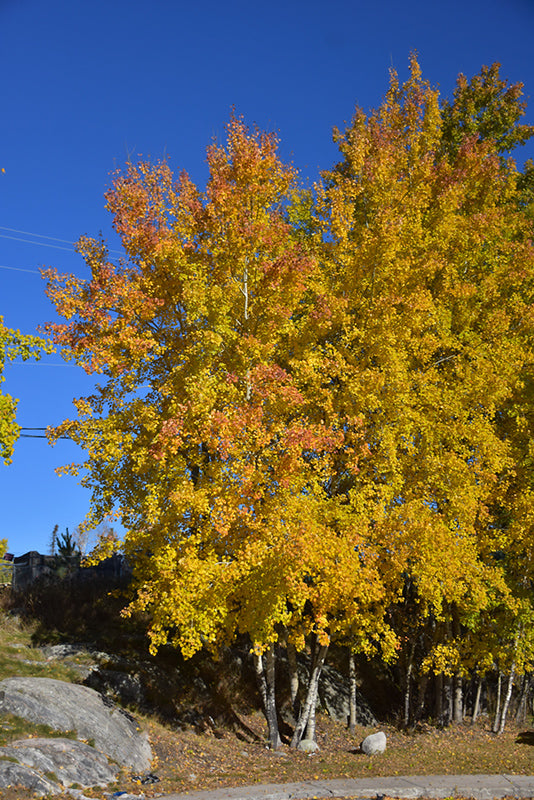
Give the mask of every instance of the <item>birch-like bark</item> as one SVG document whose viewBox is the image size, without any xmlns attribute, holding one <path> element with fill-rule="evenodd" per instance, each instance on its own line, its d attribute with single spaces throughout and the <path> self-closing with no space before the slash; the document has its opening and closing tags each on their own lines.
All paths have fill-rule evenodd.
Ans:
<svg viewBox="0 0 534 800">
<path fill-rule="evenodd" d="M 348 719 L 350 733 L 354 733 L 355 731 L 357 719 L 357 693 L 356 670 L 355 656 L 353 651 L 349 649 L 349 721 Z"/>
<path fill-rule="evenodd" d="M 269 744 L 272 749 L 276 749 L 281 745 L 281 741 L 279 733 L 275 691 L 275 663 L 274 648 L 272 644 L 263 656 L 254 654 L 254 662 L 257 680 L 264 707 L 264 712 L 268 727 Z"/>
<path fill-rule="evenodd" d="M 453 718 L 453 703 L 452 680 L 451 675 L 444 675 L 444 680 L 443 684 L 444 688 L 444 725 L 450 725 Z"/>
<path fill-rule="evenodd" d="M 407 666 L 405 683 L 404 702 L 404 727 L 408 728 L 410 720 L 411 691 L 411 684 L 412 670 L 413 664 L 411 658 Z"/>
<path fill-rule="evenodd" d="M 478 676 L 477 687 L 474 706 L 472 716 L 472 725 L 476 722 L 480 712 L 480 706 L 482 686 L 483 681 L 482 676 Z"/>
<path fill-rule="evenodd" d="M 316 687 L 314 694 L 316 698 L 312 700 L 304 737 L 307 740 L 315 741 L 316 721 L 316 711 L 317 691 Z"/>
<path fill-rule="evenodd" d="M 512 663 L 508 680 L 507 689 L 500 719 L 499 727 L 497 732 L 499 735 L 503 733 L 505 727 L 507 715 L 511 697 L 515 675 L 516 665 L 515 658 Z"/>
<path fill-rule="evenodd" d="M 492 730 L 496 734 L 499 728 L 500 718 L 501 699 L 502 681 L 502 672 L 499 668 L 498 672 L 497 693 L 497 698 L 495 714 L 494 721 Z"/>
<path fill-rule="evenodd" d="M 405 681 L 404 704 L 404 727 L 408 728 L 410 721 L 411 697 L 412 681 L 413 663 L 415 651 L 415 641 L 412 641 L 406 669 Z"/>
<path fill-rule="evenodd" d="M 507 689 L 497 732 L 499 735 L 503 733 L 505 726 L 509 706 L 515 677 L 516 665 L 516 661 L 519 641 L 521 633 L 521 626 L 519 625 L 514 639 L 513 652 L 513 657 L 507 684 Z"/>
<path fill-rule="evenodd" d="M 289 671 L 290 687 L 290 695 L 291 707 L 295 725 L 299 717 L 300 709 L 299 684 L 297 654 L 295 646 L 293 643 L 287 642 L 287 651 Z"/>
<path fill-rule="evenodd" d="M 458 724 L 463 721 L 463 681 L 462 677 L 458 672 L 454 676 L 453 701 L 453 717 L 454 723 Z"/>
<path fill-rule="evenodd" d="M 291 742 L 291 747 L 296 748 L 303 737 L 304 731 L 308 734 L 308 724 L 309 726 L 309 731 L 314 737 L 315 733 L 315 708 L 317 699 L 319 678 L 322 670 L 328 649 L 328 645 L 320 645 L 315 648 L 314 658 L 311 665 L 306 698 L 301 710 L 293 735 Z"/>
<path fill-rule="evenodd" d="M 322 648 L 319 648 L 312 678 L 312 694 L 308 719 L 306 726 L 305 738 L 308 740 L 315 741 L 316 719 L 316 711 L 318 692 L 318 686 L 322 669 L 328 648 L 328 646 L 324 646 L 324 653 L 321 655 Z"/>
<path fill-rule="evenodd" d="M 463 720 L 463 680 L 459 670 L 453 674 L 451 681 L 451 702 L 452 706 L 449 720 L 456 724 L 460 724 Z M 458 642 L 461 638 L 461 628 L 458 611 L 456 604 L 452 604 L 451 609 L 451 628 L 450 633 L 453 640 Z"/>
</svg>

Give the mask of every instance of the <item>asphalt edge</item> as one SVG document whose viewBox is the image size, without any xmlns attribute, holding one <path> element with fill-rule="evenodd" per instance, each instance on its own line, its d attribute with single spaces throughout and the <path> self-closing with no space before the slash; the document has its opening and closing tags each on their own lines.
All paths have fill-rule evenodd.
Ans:
<svg viewBox="0 0 534 800">
<path fill-rule="evenodd" d="M 459 775 L 405 776 L 374 778 L 321 780 L 282 784 L 266 784 L 177 793 L 161 796 L 158 800 L 317 800 L 324 798 L 377 798 L 388 797 L 412 799 L 424 797 L 433 798 L 463 797 L 478 800 L 500 800 L 504 798 L 534 798 L 534 776 L 504 774 L 500 775 Z"/>
</svg>

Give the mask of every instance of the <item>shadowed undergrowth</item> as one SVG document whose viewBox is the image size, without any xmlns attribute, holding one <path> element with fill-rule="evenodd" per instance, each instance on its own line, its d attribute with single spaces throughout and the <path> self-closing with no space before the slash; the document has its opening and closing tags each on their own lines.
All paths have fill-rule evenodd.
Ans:
<svg viewBox="0 0 534 800">
<path fill-rule="evenodd" d="M 499 738 L 490 732 L 490 720 L 484 717 L 474 726 L 467 723 L 442 730 L 424 724 L 414 731 L 402 732 L 390 725 L 381 725 L 389 740 L 386 754 L 369 758 L 358 752 L 359 743 L 372 729 L 359 726 L 353 736 L 341 725 L 320 712 L 317 718 L 317 739 L 320 749 L 314 756 L 300 753 L 285 746 L 274 752 L 265 747 L 267 732 L 263 716 L 259 711 L 256 689 L 234 670 L 225 675 L 221 663 L 206 661 L 202 672 L 203 690 L 195 692 L 193 686 L 186 687 L 177 702 L 182 711 L 188 704 L 195 724 L 185 725 L 164 714 L 148 713 L 133 709 L 148 731 L 155 757 L 153 770 L 161 780 L 152 786 L 141 786 L 126 773 L 108 791 L 131 791 L 149 798 L 161 794 L 260 783 L 280 783 L 308 780 L 420 774 L 491 773 L 531 774 L 534 757 L 534 732 L 527 726 L 515 727 L 511 722 Z M 0 614 L 0 679 L 16 675 L 47 676 L 75 682 L 80 682 L 80 665 L 91 665 L 91 653 L 84 653 L 61 660 L 48 660 L 36 644 L 81 641 L 103 648 L 138 654 L 146 645 L 140 625 L 126 624 L 116 615 L 121 599 L 91 588 L 91 597 L 74 597 L 69 609 L 60 603 L 59 589 L 56 602 L 47 606 L 46 598 L 29 597 L 29 613 L 13 615 L 8 612 L 6 598 Z M 53 731 L 21 720 L 11 715 L 0 715 L 0 745 L 17 738 L 55 735 Z M 2 800 L 23 800 L 31 795 L 17 790 L 4 792 Z M 86 796 L 102 797 L 102 791 L 83 790 Z M 71 607 L 80 600 L 78 615 Z M 219 707 L 213 701 L 213 696 L 219 696 Z M 172 659 L 170 653 L 163 653 L 162 658 Z"/>
</svg>

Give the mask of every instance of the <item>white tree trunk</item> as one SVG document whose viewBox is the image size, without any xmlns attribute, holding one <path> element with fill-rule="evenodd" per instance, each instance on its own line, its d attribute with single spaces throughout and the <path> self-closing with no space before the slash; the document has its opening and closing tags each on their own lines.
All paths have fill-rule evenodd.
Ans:
<svg viewBox="0 0 534 800">
<path fill-rule="evenodd" d="M 472 724 L 476 723 L 480 710 L 480 705 L 482 685 L 483 680 L 482 676 L 478 676 L 477 688 L 474 706 L 472 716 Z"/>
<path fill-rule="evenodd" d="M 254 654 L 254 662 L 257 680 L 264 707 L 264 712 L 268 727 L 269 742 L 272 749 L 276 749 L 281 745 L 281 741 L 279 733 L 275 691 L 275 662 L 274 647 L 272 644 L 263 656 Z"/>
<path fill-rule="evenodd" d="M 503 733 L 505 727 L 507 715 L 511 697 L 515 675 L 516 664 L 514 659 L 512 663 L 508 680 L 507 689 L 500 720 L 499 727 L 497 732 L 499 735 Z"/>
<path fill-rule="evenodd" d="M 519 642 L 521 634 L 521 624 L 518 624 L 518 626 L 514 640 L 513 651 L 513 657 L 509 675 L 506 694 L 504 703 L 497 732 L 499 735 L 503 733 L 505 727 L 507 715 L 511 698 L 516 669 L 516 661 Z"/>
<path fill-rule="evenodd" d="M 355 657 L 353 651 L 349 649 L 349 729 L 351 733 L 354 733 L 356 727 L 357 717 L 357 690 Z"/>
<path fill-rule="evenodd" d="M 314 658 L 311 665 L 306 698 L 301 710 L 293 735 L 291 742 L 291 748 L 297 747 L 309 725 L 309 730 L 310 734 L 315 735 L 315 708 L 317 699 L 319 679 L 328 649 L 328 645 L 320 645 L 315 648 Z"/>
<path fill-rule="evenodd" d="M 462 677 L 458 672 L 454 676 L 453 701 L 453 719 L 455 724 L 460 724 L 463 720 L 463 681 Z"/>
<path fill-rule="evenodd" d="M 413 662 L 411 656 L 406 671 L 405 685 L 404 700 L 404 726 L 406 729 L 409 725 L 410 719 L 411 691 L 412 673 Z"/>
<path fill-rule="evenodd" d="M 497 699 L 493 726 L 492 730 L 496 734 L 499 728 L 500 718 L 501 699 L 502 679 L 502 672 L 499 668 L 498 672 L 497 693 Z"/>
</svg>

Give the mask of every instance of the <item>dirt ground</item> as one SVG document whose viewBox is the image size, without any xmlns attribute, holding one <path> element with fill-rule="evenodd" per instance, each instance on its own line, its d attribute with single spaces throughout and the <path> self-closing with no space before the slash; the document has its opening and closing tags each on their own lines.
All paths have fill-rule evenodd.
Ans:
<svg viewBox="0 0 534 800">
<path fill-rule="evenodd" d="M 341 725 L 324 716 L 318 717 L 317 738 L 320 750 L 312 755 L 293 750 L 286 745 L 274 752 L 266 746 L 266 729 L 261 713 L 239 717 L 243 728 L 238 732 L 213 728 L 199 734 L 192 731 L 174 732 L 152 721 L 146 720 L 155 757 L 152 772 L 161 779 L 157 784 L 142 785 L 142 790 L 147 798 L 162 794 L 261 783 L 282 783 L 302 780 L 388 776 L 411 774 L 505 773 L 530 774 L 534 772 L 534 734 L 529 730 L 510 727 L 499 737 L 491 733 L 487 724 L 472 726 L 468 724 L 440 731 L 429 726 L 407 733 L 386 726 L 381 728 L 386 734 L 388 741 L 386 753 L 371 757 L 364 756 L 359 750 L 360 740 L 376 729 L 358 728 L 353 736 Z M 140 793 L 140 785 L 125 774 L 115 789 Z"/>
<path fill-rule="evenodd" d="M 389 726 L 382 726 L 388 741 L 386 753 L 368 758 L 359 751 L 359 743 L 372 729 L 359 727 L 353 736 L 341 725 L 322 715 L 318 716 L 317 739 L 320 749 L 315 755 L 298 752 L 285 745 L 275 752 L 266 747 L 266 728 L 261 713 L 240 716 L 238 725 L 233 730 L 210 727 L 201 732 L 191 730 L 173 730 L 151 719 L 142 720 L 148 731 L 155 758 L 150 772 L 160 780 L 153 783 L 141 783 L 147 774 L 137 776 L 123 771 L 116 783 L 102 789 L 85 789 L 84 795 L 100 799 L 119 790 L 151 798 L 171 793 L 266 783 L 282 783 L 302 780 L 388 776 L 408 774 L 458 774 L 483 773 L 534 774 L 534 731 L 510 725 L 500 737 L 491 733 L 487 721 L 473 726 L 466 724 L 444 730 L 423 726 L 417 731 L 401 732 Z M 26 800 L 33 797 L 32 793 L 13 788 L 2 793 L 2 800 Z"/>
</svg>

